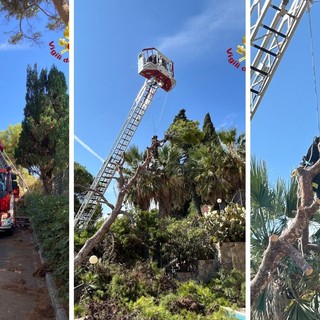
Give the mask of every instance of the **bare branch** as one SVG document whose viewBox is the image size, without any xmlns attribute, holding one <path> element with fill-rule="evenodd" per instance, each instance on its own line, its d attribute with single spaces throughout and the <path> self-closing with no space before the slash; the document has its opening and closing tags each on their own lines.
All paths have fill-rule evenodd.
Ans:
<svg viewBox="0 0 320 320">
<path fill-rule="evenodd" d="M 18 26 L 19 31 L 14 33 L 9 42 L 15 44 L 22 40 L 24 38 L 31 41 L 37 45 L 41 45 L 41 42 L 39 40 L 41 33 L 32 31 L 32 27 L 27 18 L 31 18 L 35 15 L 33 11 L 35 7 L 36 8 L 46 15 L 50 19 L 55 23 L 50 25 L 58 25 L 58 22 L 61 21 L 66 25 L 68 24 L 68 20 L 66 21 L 64 20 L 65 18 L 69 19 L 69 6 L 68 1 L 56 1 L 58 4 L 54 4 L 57 11 L 60 17 L 60 18 L 56 15 L 54 15 L 43 8 L 39 4 L 35 2 L 28 2 L 26 6 L 23 6 L 19 12 L 14 15 L 18 21 Z M 29 26 L 30 30 L 26 31 L 22 24 L 25 19 L 28 26 Z M 59 3 L 60 2 L 65 3 L 59 7 Z"/>
<path fill-rule="evenodd" d="M 302 255 L 300 251 L 299 251 L 291 245 L 286 244 L 285 247 L 284 245 L 287 255 L 291 257 L 298 267 L 299 267 L 303 274 L 304 275 L 308 276 L 312 274 L 313 273 L 313 269 L 307 262 Z"/>
<path fill-rule="evenodd" d="M 91 191 L 96 194 L 100 196 L 101 198 L 102 199 L 98 201 L 101 202 L 107 205 L 108 207 L 109 205 L 109 208 L 113 210 L 114 209 L 114 205 L 112 204 L 105 198 L 103 193 L 98 190 L 90 188 L 89 187 L 88 191 Z"/>
<path fill-rule="evenodd" d="M 109 206 L 112 210 L 114 209 L 114 205 L 112 204 L 105 198 L 103 193 L 98 190 L 92 188 L 88 188 L 80 184 L 75 184 L 74 187 L 77 187 L 83 189 L 84 192 L 86 193 L 90 191 L 100 196 L 102 200 L 99 201 Z"/>
</svg>

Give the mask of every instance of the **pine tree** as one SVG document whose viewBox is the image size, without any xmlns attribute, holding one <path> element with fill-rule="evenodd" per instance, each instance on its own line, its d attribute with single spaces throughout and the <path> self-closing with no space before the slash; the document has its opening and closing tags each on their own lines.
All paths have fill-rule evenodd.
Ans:
<svg viewBox="0 0 320 320">
<path fill-rule="evenodd" d="M 17 28 L 10 30 L 9 28 L 6 33 L 11 35 L 8 41 L 11 44 L 17 44 L 25 40 L 29 41 L 33 43 L 41 44 L 41 30 L 37 30 L 38 20 L 43 17 L 43 18 L 47 19 L 46 25 L 46 29 L 51 30 L 60 29 L 68 25 L 69 19 L 69 0 L 52 0 L 54 1 L 42 0 L 33 1 L 25 0 L 2 0 L 0 3 L 0 11 L 2 18 L 6 23 L 3 25 L 12 25 L 12 23 L 17 23 Z"/>
<path fill-rule="evenodd" d="M 30 173 L 38 175 L 43 183 L 43 192 L 49 195 L 52 191 L 52 182 L 54 175 L 66 170 L 68 166 L 68 109 L 68 103 L 67 86 L 65 76 L 54 65 L 49 71 L 42 69 L 39 75 L 36 64 L 33 69 L 28 65 L 27 72 L 27 82 L 26 105 L 24 111 L 24 119 L 22 122 L 22 129 L 18 145 L 15 151 L 15 155 L 17 163 L 28 169 Z"/>
</svg>

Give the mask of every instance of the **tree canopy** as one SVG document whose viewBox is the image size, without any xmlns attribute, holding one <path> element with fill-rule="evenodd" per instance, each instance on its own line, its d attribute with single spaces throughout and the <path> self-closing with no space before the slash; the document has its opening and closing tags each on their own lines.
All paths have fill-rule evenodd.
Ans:
<svg viewBox="0 0 320 320">
<path fill-rule="evenodd" d="M 47 18 L 46 29 L 53 30 L 59 28 L 64 28 L 69 22 L 69 0 L 36 0 L 32 1 L 24 0 L 4 0 L 0 2 L 0 12 L 6 21 L 16 21 L 17 24 L 14 30 L 6 32 L 10 34 L 9 43 L 16 44 L 26 39 L 31 41 L 34 43 L 39 43 L 41 36 L 41 31 L 37 28 L 35 26 L 37 19 L 41 15 Z"/>
<path fill-rule="evenodd" d="M 52 180 L 55 175 L 62 172 L 68 168 L 68 151 L 69 127 L 69 107 L 66 80 L 64 74 L 54 66 L 49 71 L 42 69 L 39 74 L 36 65 L 34 67 L 28 66 L 27 71 L 27 82 L 26 105 L 24 109 L 24 119 L 22 122 L 22 129 L 18 144 L 15 151 L 15 155 L 18 164 L 28 169 L 30 173 L 38 175 L 43 183 L 44 193 L 51 193 L 52 189 Z"/>
<path fill-rule="evenodd" d="M 11 160 L 11 161 L 15 162 L 14 152 L 17 145 L 22 128 L 20 123 L 13 125 L 9 125 L 7 129 L 2 131 L 0 131 L 0 140 L 3 144 L 4 145 L 6 154 L 8 155 Z"/>
</svg>

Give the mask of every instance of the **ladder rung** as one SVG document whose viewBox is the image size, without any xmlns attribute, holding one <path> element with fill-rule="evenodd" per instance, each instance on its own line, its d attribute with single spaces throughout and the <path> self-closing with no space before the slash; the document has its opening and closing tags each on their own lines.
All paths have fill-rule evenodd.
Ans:
<svg viewBox="0 0 320 320">
<path fill-rule="evenodd" d="M 272 4 L 271 7 L 276 10 L 280 12 L 282 12 L 281 8 L 280 8 L 277 6 Z M 286 9 L 285 14 L 286 14 L 292 18 L 295 18 L 295 16 L 291 14 L 288 13 Z"/>
<path fill-rule="evenodd" d="M 252 93 L 256 94 L 257 95 L 261 94 L 260 93 L 260 92 L 254 89 L 250 89 Z"/>
<path fill-rule="evenodd" d="M 268 26 L 263 24 L 262 27 L 268 30 L 272 31 L 272 32 L 277 34 L 284 38 L 288 37 L 284 34 L 272 28 L 268 27 Z"/>
<path fill-rule="evenodd" d="M 262 47 L 255 44 L 253 44 L 253 48 L 254 47 L 262 51 L 271 55 L 275 57 L 277 57 L 277 54 L 273 52 Z"/>
<path fill-rule="evenodd" d="M 268 73 L 264 71 L 253 66 L 251 66 L 251 69 L 260 73 L 266 76 L 268 75 Z"/>
</svg>

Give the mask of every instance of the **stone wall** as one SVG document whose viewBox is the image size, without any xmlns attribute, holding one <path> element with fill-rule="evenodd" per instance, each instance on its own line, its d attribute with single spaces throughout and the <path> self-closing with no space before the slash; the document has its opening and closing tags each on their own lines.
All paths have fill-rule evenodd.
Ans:
<svg viewBox="0 0 320 320">
<path fill-rule="evenodd" d="M 220 264 L 218 260 L 212 260 L 214 259 L 210 260 L 198 260 L 198 266 L 197 279 L 206 283 L 210 281 L 213 277 L 214 275 L 218 273 L 220 268 Z"/>
<path fill-rule="evenodd" d="M 222 268 L 227 271 L 231 271 L 232 269 L 236 269 L 245 272 L 245 242 L 224 242 L 216 245 L 219 252 L 219 257 L 221 265 Z"/>
<path fill-rule="evenodd" d="M 178 272 L 176 273 L 176 277 L 179 281 L 198 280 L 206 283 L 210 281 L 212 279 L 214 275 L 218 273 L 220 268 L 220 262 L 217 260 L 211 259 L 207 259 L 209 260 L 198 260 L 197 270 L 194 272 Z"/>
<path fill-rule="evenodd" d="M 201 281 L 206 283 L 210 281 L 216 273 L 218 273 L 221 268 L 228 272 L 234 269 L 245 272 L 245 242 L 226 242 L 216 245 L 219 253 L 219 260 L 209 259 L 211 260 L 198 260 L 197 272 L 178 272 L 177 270 L 176 276 L 179 281 L 187 281 L 192 279 Z"/>
</svg>

